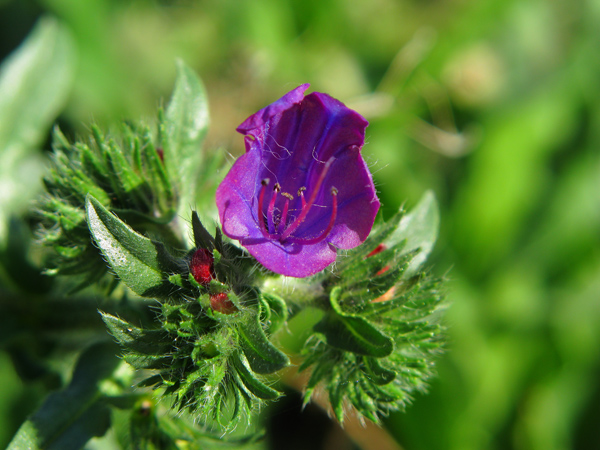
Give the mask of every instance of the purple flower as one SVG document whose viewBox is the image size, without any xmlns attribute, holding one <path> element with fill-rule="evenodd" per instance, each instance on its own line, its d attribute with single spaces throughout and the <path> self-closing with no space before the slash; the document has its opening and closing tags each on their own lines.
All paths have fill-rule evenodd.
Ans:
<svg viewBox="0 0 600 450">
<path fill-rule="evenodd" d="M 372 177 L 360 153 L 368 123 L 362 116 L 326 94 L 320 93 L 303 94 L 309 85 L 304 84 L 288 93 L 277 101 L 251 116 L 238 127 L 237 131 L 245 135 L 246 153 L 238 159 L 217 189 L 216 200 L 224 234 L 239 241 L 262 265 L 274 272 L 292 277 L 305 277 L 319 272 L 336 260 L 336 248 L 351 249 L 364 242 L 370 231 L 380 204 L 375 191 Z"/>
</svg>

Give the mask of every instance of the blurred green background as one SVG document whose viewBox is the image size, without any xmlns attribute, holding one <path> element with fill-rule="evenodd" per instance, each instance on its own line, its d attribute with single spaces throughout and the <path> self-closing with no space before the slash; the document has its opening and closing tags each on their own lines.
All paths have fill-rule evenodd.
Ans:
<svg viewBox="0 0 600 450">
<path fill-rule="evenodd" d="M 204 79 L 210 99 L 211 127 L 206 148 L 238 154 L 243 150 L 242 138 L 233 130 L 245 117 L 301 83 L 310 82 L 312 90 L 328 92 L 362 113 L 371 122 L 363 152 L 372 169 L 383 202 L 382 215 L 389 216 L 402 204 L 412 207 L 426 189 L 434 189 L 441 206 L 442 231 L 431 261 L 433 271 L 448 278 L 448 344 L 428 394 L 419 396 L 405 413 L 393 414 L 385 425 L 405 450 L 540 449 L 600 449 L 600 45 L 600 0 L 208 0 L 204 1 L 96 0 L 0 0 L 0 56 L 2 60 L 20 45 L 42 15 L 55 17 L 70 30 L 69 70 L 55 76 L 67 84 L 51 115 L 70 136 L 84 134 L 92 120 L 104 127 L 127 118 L 151 117 L 172 89 L 178 57 L 186 61 Z M 35 385 L 23 386 L 6 356 L 0 353 L 0 446 L 8 441 L 23 418 L 38 402 Z M 42 138 L 36 147 L 48 149 Z"/>
</svg>

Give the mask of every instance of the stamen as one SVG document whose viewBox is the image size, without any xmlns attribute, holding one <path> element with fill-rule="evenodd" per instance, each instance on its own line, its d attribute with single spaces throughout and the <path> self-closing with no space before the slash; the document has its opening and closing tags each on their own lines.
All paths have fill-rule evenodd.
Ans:
<svg viewBox="0 0 600 450">
<path fill-rule="evenodd" d="M 326 163 L 314 187 L 314 189 L 307 203 L 303 205 L 302 209 L 300 213 L 296 219 L 285 230 L 281 236 L 280 243 L 290 236 L 302 223 L 305 219 L 310 209 L 314 203 L 319 192 L 321 186 L 328 171 L 335 159 L 335 157 L 331 157 Z"/>
<path fill-rule="evenodd" d="M 264 216 L 263 212 L 264 198 L 266 190 L 270 180 L 267 178 L 261 181 L 261 186 L 262 184 L 261 190 L 259 194 L 258 201 L 258 208 L 257 221 L 258 219 L 260 229 L 263 235 L 267 239 L 273 239 L 273 237 L 268 231 L 265 224 Z"/>
<path fill-rule="evenodd" d="M 306 189 L 306 187 L 302 186 L 304 187 L 299 188 L 298 192 L 298 196 L 302 197 L 301 198 L 302 206 L 303 209 L 306 205 L 306 201 L 304 196 L 304 192 Z"/>
<path fill-rule="evenodd" d="M 274 215 L 273 217 L 274 210 L 277 194 L 281 189 L 279 183 L 275 183 L 272 196 L 270 202 L 268 206 L 267 215 L 267 219 L 269 230 L 269 232 L 274 232 L 275 230 Z"/>
<path fill-rule="evenodd" d="M 337 198 L 338 190 L 334 187 L 331 188 L 331 193 L 333 197 L 332 202 L 332 211 L 331 215 L 330 220 L 325 230 L 318 236 L 314 238 L 305 239 L 299 238 L 292 238 L 294 242 L 305 245 L 309 245 L 317 243 L 321 241 L 327 237 L 331 231 L 335 223 L 337 215 Z"/>
<path fill-rule="evenodd" d="M 276 232 L 281 233 L 284 231 L 287 219 L 288 209 L 289 211 L 289 205 L 290 201 L 294 199 L 292 195 L 286 192 L 282 192 L 284 193 L 280 194 L 286 198 L 278 227 L 278 231 L 277 229 Z"/>
</svg>

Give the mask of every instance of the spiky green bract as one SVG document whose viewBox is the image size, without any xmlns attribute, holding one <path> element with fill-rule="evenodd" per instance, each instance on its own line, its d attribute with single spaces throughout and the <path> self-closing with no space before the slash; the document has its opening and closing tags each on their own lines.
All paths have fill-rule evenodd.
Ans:
<svg viewBox="0 0 600 450">
<path fill-rule="evenodd" d="M 440 308 L 442 299 L 441 281 L 419 270 L 437 237 L 437 223 L 433 226 L 418 221 L 435 222 L 437 216 L 435 200 L 428 193 L 411 214 L 404 216 L 402 211 L 374 232 L 365 243 L 340 260 L 335 271 L 323 274 L 311 281 L 320 283 L 319 305 L 325 310 L 325 315 L 313 328 L 314 333 L 306 341 L 303 352 L 305 358 L 299 370 L 312 369 L 305 395 L 305 401 L 309 401 L 317 386 L 323 386 L 327 392 L 335 416 L 343 422 L 346 407 L 352 406 L 363 416 L 375 421 L 392 411 L 402 410 L 414 393 L 425 389 L 427 379 L 432 375 L 434 355 L 439 352 L 442 344 L 442 327 L 438 322 L 437 312 Z M 404 226 L 407 222 L 421 231 L 417 234 Z"/>
<path fill-rule="evenodd" d="M 138 234 L 101 205 L 99 201 L 89 195 L 87 205 L 89 226 L 97 245 L 114 271 L 128 287 L 138 294 L 158 299 L 160 303 L 156 324 L 153 328 L 142 328 L 109 314 L 103 314 L 103 319 L 111 333 L 124 349 L 124 360 L 137 369 L 154 372 L 139 385 L 160 388 L 178 410 L 186 410 L 208 426 L 229 430 L 260 408 L 265 402 L 279 398 L 279 392 L 271 387 L 268 377 L 289 364 L 288 357 L 273 345 L 268 337 L 286 321 L 287 309 L 283 301 L 275 295 L 262 295 L 250 270 L 245 267 L 238 248 L 224 242 L 220 233 L 213 237 L 201 224 L 195 213 L 192 220 L 193 232 L 197 247 L 206 249 L 214 255 L 214 280 L 200 285 L 189 272 L 189 260 L 194 251 L 178 260 L 157 243 Z M 225 294 L 232 305 L 227 314 L 214 310 L 210 297 Z"/>
<path fill-rule="evenodd" d="M 166 112 L 159 111 L 157 123 L 152 125 L 126 123 L 109 133 L 104 133 L 96 126 L 91 127 L 92 137 L 85 141 L 69 142 L 57 127 L 54 131 L 52 160 L 50 169 L 44 180 L 47 193 L 38 206 L 41 225 L 40 232 L 41 241 L 55 250 L 56 257 L 47 273 L 59 275 L 85 275 L 82 285 L 88 285 L 106 274 L 106 266 L 91 243 L 86 220 L 85 202 L 89 194 L 108 210 L 116 214 L 135 230 L 172 247 L 187 249 L 191 243 L 187 241 L 187 223 L 180 218 L 188 218 L 196 196 L 197 180 L 205 167 L 214 168 L 213 160 L 220 160 L 219 156 L 205 156 L 201 149 L 208 122 L 206 94 L 200 81 L 190 69 L 180 62 L 175 87 Z"/>
<path fill-rule="evenodd" d="M 86 274 L 93 280 L 93 276 L 99 277 L 105 273 L 106 265 L 98 256 L 98 252 L 92 245 L 86 221 L 85 203 L 87 195 L 91 195 L 110 211 L 116 212 L 139 232 L 157 234 L 169 242 L 177 244 L 177 240 L 168 226 L 175 214 L 177 203 L 177 195 L 166 173 L 158 151 L 156 139 L 148 126 L 136 128 L 124 124 L 118 134 L 105 135 L 96 127 L 92 128 L 94 139 L 87 143 L 79 142 L 69 143 L 59 130 L 55 128 L 53 146 L 54 151 L 51 170 L 44 180 L 47 192 L 39 207 L 42 223 L 41 237 L 44 243 L 54 248 L 57 255 L 54 269 L 51 273 L 63 275 Z"/>
</svg>

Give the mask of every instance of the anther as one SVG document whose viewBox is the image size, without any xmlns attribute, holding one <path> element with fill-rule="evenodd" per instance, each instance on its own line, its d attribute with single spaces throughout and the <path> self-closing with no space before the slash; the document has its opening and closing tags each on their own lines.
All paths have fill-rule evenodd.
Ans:
<svg viewBox="0 0 600 450">
<path fill-rule="evenodd" d="M 299 189 L 297 194 L 301 197 L 301 202 L 302 208 L 304 208 L 306 204 L 306 201 L 304 196 L 304 192 L 306 189 L 306 187 L 304 186 L 300 188 Z"/>
</svg>

